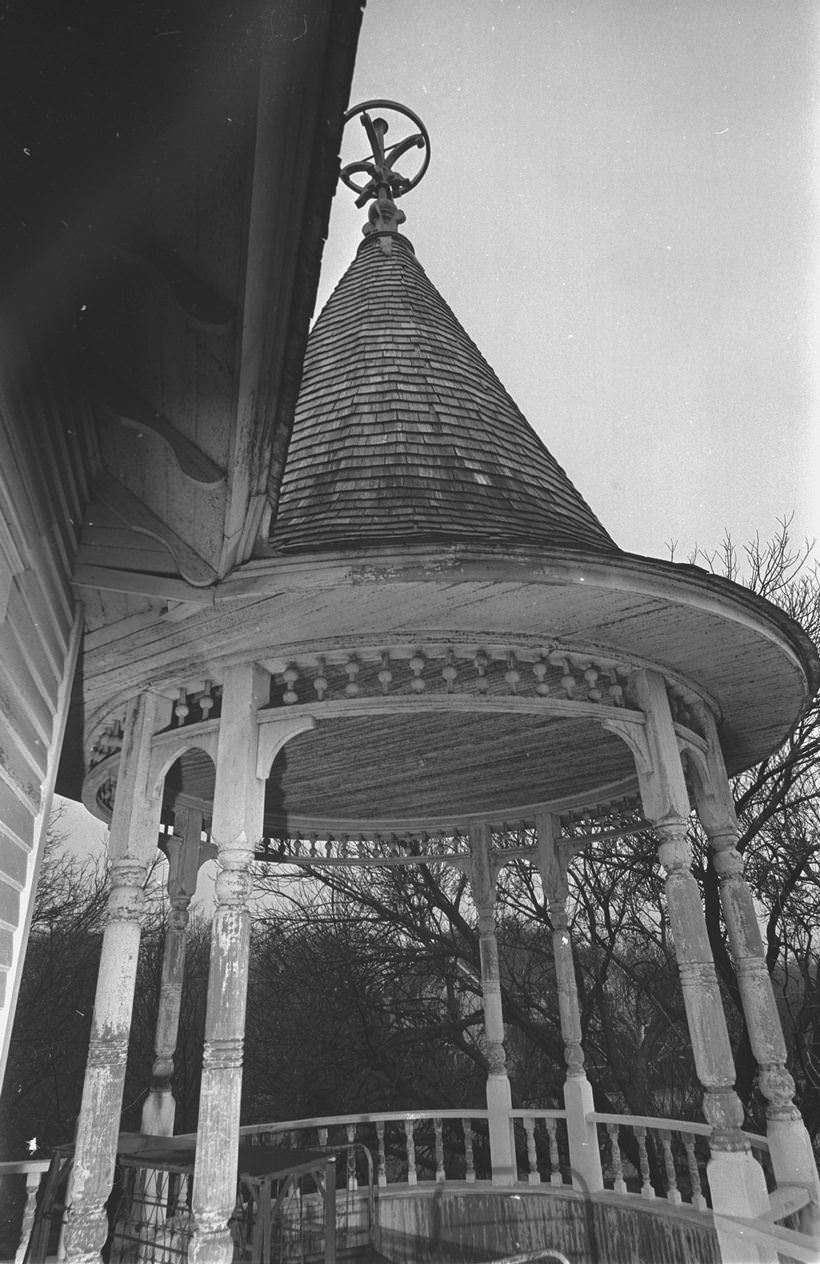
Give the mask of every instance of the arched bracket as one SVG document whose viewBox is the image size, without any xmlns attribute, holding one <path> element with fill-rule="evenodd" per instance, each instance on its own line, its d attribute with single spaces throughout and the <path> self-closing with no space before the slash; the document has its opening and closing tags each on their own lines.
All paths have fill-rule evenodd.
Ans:
<svg viewBox="0 0 820 1264">
<path fill-rule="evenodd" d="M 652 762 L 646 732 L 642 723 L 620 719 L 603 718 L 599 721 L 601 726 L 623 740 L 631 750 L 635 761 L 637 771 L 639 775 L 649 775 L 652 771 Z"/>
<path fill-rule="evenodd" d="M 257 752 L 256 777 L 267 781 L 274 761 L 280 750 L 294 737 L 301 733 L 313 730 L 317 725 L 314 717 L 305 715 L 284 717 L 279 714 L 272 718 L 260 717 Z"/>
<path fill-rule="evenodd" d="M 98 480 L 96 489 L 98 498 L 113 514 L 133 530 L 156 540 L 168 550 L 184 579 L 195 587 L 211 586 L 217 580 L 217 573 L 208 563 L 152 510 L 118 479 L 110 477 Z"/>
<path fill-rule="evenodd" d="M 175 729 L 154 737 L 152 745 L 149 780 L 154 796 L 162 795 L 164 780 L 173 764 L 187 751 L 197 749 L 208 755 L 215 767 L 216 763 L 218 732 L 218 720 L 210 721 L 210 731 L 206 732 L 199 731 L 196 735 L 187 734 L 184 729 Z"/>
</svg>

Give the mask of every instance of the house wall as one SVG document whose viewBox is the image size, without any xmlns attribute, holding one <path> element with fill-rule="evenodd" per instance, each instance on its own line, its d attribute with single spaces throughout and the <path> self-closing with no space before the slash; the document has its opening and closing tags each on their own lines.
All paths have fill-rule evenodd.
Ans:
<svg viewBox="0 0 820 1264">
<path fill-rule="evenodd" d="M 36 886 L 47 827 L 81 629 L 81 617 L 70 587 L 70 574 L 95 461 L 94 432 L 88 415 L 76 404 L 62 354 L 48 351 L 42 340 L 25 333 L 18 323 L 5 319 L 0 322 L 0 1084 L 3 1077 Z"/>
</svg>

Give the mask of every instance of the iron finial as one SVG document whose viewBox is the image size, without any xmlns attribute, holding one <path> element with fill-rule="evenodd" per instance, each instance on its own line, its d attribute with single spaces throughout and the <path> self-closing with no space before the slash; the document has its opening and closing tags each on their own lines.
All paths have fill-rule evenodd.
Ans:
<svg viewBox="0 0 820 1264">
<path fill-rule="evenodd" d="M 394 234 L 406 217 L 396 205 L 396 200 L 415 187 L 426 172 L 430 156 L 429 135 L 421 119 L 411 110 L 395 102 L 380 99 L 367 101 L 353 107 L 345 113 L 344 124 L 358 115 L 370 143 L 371 155 L 347 164 L 341 168 L 340 176 L 345 185 L 357 194 L 356 206 L 361 207 L 372 200 L 367 223 L 363 229 L 364 234 Z M 380 115 L 374 118 L 370 111 L 377 110 L 397 115 L 413 124 L 416 130 L 387 146 L 384 139 L 389 131 L 389 121 Z M 406 177 L 395 170 L 395 164 L 412 149 L 424 151 L 419 168 L 412 177 Z M 367 177 L 366 181 L 356 180 L 357 175 Z M 389 240 L 384 244 L 389 248 Z"/>
</svg>

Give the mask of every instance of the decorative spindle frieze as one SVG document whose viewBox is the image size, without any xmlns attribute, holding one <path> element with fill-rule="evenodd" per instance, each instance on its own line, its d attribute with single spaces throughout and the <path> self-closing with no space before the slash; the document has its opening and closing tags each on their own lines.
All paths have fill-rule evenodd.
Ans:
<svg viewBox="0 0 820 1264">
<path fill-rule="evenodd" d="M 221 709 L 221 687 L 214 684 L 209 678 L 201 683 L 184 684 L 178 687 L 171 713 L 171 728 L 178 728 L 200 723 L 219 716 Z"/>
<path fill-rule="evenodd" d="M 385 697 L 453 695 L 501 698 L 506 697 L 547 698 L 621 708 L 625 704 L 623 683 L 632 674 L 632 666 L 568 650 L 517 645 L 477 646 L 449 643 L 428 643 L 380 648 L 333 649 L 315 657 L 305 653 L 272 669 L 276 682 L 272 691 L 271 706 L 294 705 L 293 691 L 300 694 L 298 701 L 306 703 L 314 699 L 303 696 L 295 683 L 301 678 L 312 678 L 317 701 Z"/>
<path fill-rule="evenodd" d="M 123 723 L 121 717 L 117 717 L 106 725 L 98 734 L 91 748 L 89 762 L 89 767 L 93 767 L 121 750 L 123 738 Z"/>
<path fill-rule="evenodd" d="M 320 865 L 324 862 L 356 864 L 423 861 L 427 858 L 469 856 L 469 839 L 465 833 L 439 831 L 432 834 L 424 832 L 399 836 L 365 832 L 355 835 L 347 833 L 320 835 L 316 833 L 270 836 L 263 838 L 256 848 L 256 859 Z"/>
</svg>

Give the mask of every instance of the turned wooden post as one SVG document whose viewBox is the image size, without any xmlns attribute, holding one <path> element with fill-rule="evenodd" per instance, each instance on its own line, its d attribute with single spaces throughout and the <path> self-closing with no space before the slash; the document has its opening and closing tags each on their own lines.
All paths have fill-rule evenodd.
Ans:
<svg viewBox="0 0 820 1264">
<path fill-rule="evenodd" d="M 144 1134 L 173 1135 L 176 1105 L 171 1088 L 178 1034 L 185 963 L 187 932 L 190 902 L 195 892 L 201 857 L 202 812 L 183 807 L 175 812 L 175 833 L 167 839 L 168 867 L 167 889 L 169 904 L 163 952 L 162 970 L 155 1039 L 155 1058 L 152 1068 L 152 1084 L 143 1106 L 141 1130 Z"/>
<path fill-rule="evenodd" d="M 474 822 L 470 828 L 471 851 L 470 872 L 471 886 L 478 917 L 481 980 L 488 1077 L 486 1086 L 491 1163 L 493 1184 L 506 1185 L 514 1183 L 517 1177 L 511 1108 L 511 1092 L 506 1063 L 498 947 L 495 931 L 495 883 L 497 874 L 490 854 L 490 827 L 484 822 Z"/>
<path fill-rule="evenodd" d="M 65 1234 L 66 1258 L 71 1261 L 97 1262 L 109 1231 L 105 1207 L 113 1184 L 139 948 L 147 871 L 157 847 L 162 796 L 154 796 L 150 778 L 151 738 L 168 721 L 169 703 L 148 692 L 130 702 L 126 716 L 109 845 L 111 860 L 110 891 L 103 939 L 86 1073 L 78 1125 Z"/>
<path fill-rule="evenodd" d="M 735 1067 L 699 890 L 691 869 L 691 848 L 688 837 L 689 800 L 664 680 L 654 671 L 638 671 L 631 681 L 633 696 L 645 715 L 645 744 L 636 761 L 644 813 L 660 837 L 659 860 L 666 872 L 665 891 L 696 1071 L 704 1091 L 703 1114 L 712 1127 L 711 1157 L 707 1168 L 715 1213 L 753 1219 L 768 1212 L 769 1202 L 763 1170 L 755 1160 L 741 1130 L 745 1111 L 734 1089 Z M 723 1264 L 750 1264 L 754 1259 L 767 1260 L 769 1255 L 729 1233 L 720 1232 Z"/>
<path fill-rule="evenodd" d="M 743 875 L 743 862 L 737 849 L 738 825 L 714 717 L 703 703 L 696 708 L 708 742 L 707 753 L 691 760 L 696 808 L 712 848 L 714 865 L 718 876 L 721 907 L 727 931 L 751 1048 L 758 1067 L 757 1082 L 766 1103 L 767 1129 L 772 1165 L 778 1185 L 802 1185 L 811 1192 L 814 1215 L 804 1217 L 815 1229 L 820 1209 L 820 1181 L 811 1142 L 800 1112 L 794 1102 L 795 1083 L 787 1068 L 787 1050 L 765 955 L 752 893 Z"/>
<path fill-rule="evenodd" d="M 202 1076 L 192 1204 L 194 1230 L 189 1249 L 191 1264 L 232 1264 L 233 1246 L 228 1224 L 236 1201 L 240 1106 L 249 955 L 251 878 L 249 872 L 255 846 L 262 836 L 265 780 L 257 776 L 258 710 L 268 700 L 269 676 L 251 663 L 227 669 L 224 677 L 217 752 L 211 838 L 217 849 L 216 907 L 213 917 Z"/>
<path fill-rule="evenodd" d="M 560 1021 L 567 1070 L 564 1087 L 564 1096 L 573 1184 L 579 1189 L 589 1192 L 604 1188 L 596 1124 L 587 1120 L 594 1107 L 592 1090 L 585 1073 L 580 1014 L 572 948 L 566 905 L 568 892 L 565 860 L 558 846 L 559 822 L 547 812 L 539 812 L 536 818 L 538 861 L 544 894 L 548 904 L 553 929 L 552 938 Z"/>
</svg>

